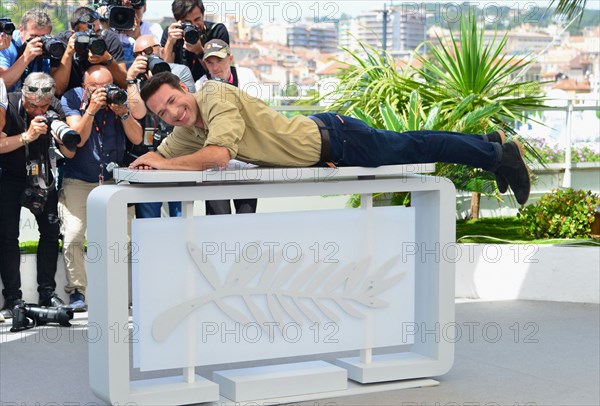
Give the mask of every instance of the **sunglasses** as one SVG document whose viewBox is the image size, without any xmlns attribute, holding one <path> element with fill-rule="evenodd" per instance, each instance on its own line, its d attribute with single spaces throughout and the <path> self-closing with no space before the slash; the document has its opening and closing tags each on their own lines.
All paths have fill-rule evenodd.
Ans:
<svg viewBox="0 0 600 406">
<path fill-rule="evenodd" d="M 80 23 L 91 23 L 99 19 L 100 19 L 100 15 L 96 12 L 92 12 L 84 15 L 80 17 L 77 21 L 78 25 Z"/>
<path fill-rule="evenodd" d="M 153 54 L 153 52 L 154 48 L 160 46 L 157 44 L 146 48 L 141 51 L 133 52 L 133 56 L 135 57 L 139 56 L 143 54 L 147 56 L 149 56 Z"/>
<path fill-rule="evenodd" d="M 35 93 L 41 90 L 42 93 L 48 93 L 52 91 L 52 87 L 39 87 L 28 85 L 26 86 L 29 91 L 30 92 Z"/>
</svg>

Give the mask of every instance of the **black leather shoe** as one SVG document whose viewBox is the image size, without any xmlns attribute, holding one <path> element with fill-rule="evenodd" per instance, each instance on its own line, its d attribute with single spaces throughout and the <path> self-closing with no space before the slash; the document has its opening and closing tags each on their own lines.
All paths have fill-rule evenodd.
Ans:
<svg viewBox="0 0 600 406">
<path fill-rule="evenodd" d="M 14 306 L 25 302 L 22 299 L 18 298 L 10 298 L 5 300 L 3 307 L 0 309 L 0 313 L 5 319 L 9 319 L 13 317 L 13 310 Z"/>
<path fill-rule="evenodd" d="M 489 142 L 494 142 L 502 145 L 506 143 L 506 133 L 502 130 L 497 130 L 490 133 L 486 134 L 486 136 Z M 505 177 L 497 171 L 494 173 L 498 190 L 502 194 L 507 192 L 508 186 L 508 182 Z"/>
<path fill-rule="evenodd" d="M 56 295 L 56 293 L 52 292 L 50 296 L 39 297 L 41 298 L 40 299 L 38 303 L 40 306 L 51 307 L 62 307 L 66 306 L 65 302 Z"/>
<path fill-rule="evenodd" d="M 520 205 L 524 205 L 528 200 L 531 188 L 529 171 L 523 159 L 523 146 L 519 141 L 515 140 L 502 145 L 503 153 L 500 165 L 497 172 L 505 178 L 513 192 L 517 201 Z"/>
</svg>

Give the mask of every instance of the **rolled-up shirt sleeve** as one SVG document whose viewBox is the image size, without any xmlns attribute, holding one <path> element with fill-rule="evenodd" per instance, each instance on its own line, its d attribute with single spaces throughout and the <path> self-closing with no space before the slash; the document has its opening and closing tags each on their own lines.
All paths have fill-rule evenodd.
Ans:
<svg viewBox="0 0 600 406">
<path fill-rule="evenodd" d="M 167 158 L 173 158 L 194 153 L 203 147 L 205 142 L 206 138 L 202 131 L 203 130 L 190 129 L 182 127 L 175 127 L 172 133 L 168 135 L 158 147 L 157 150 L 161 155 Z"/>
</svg>

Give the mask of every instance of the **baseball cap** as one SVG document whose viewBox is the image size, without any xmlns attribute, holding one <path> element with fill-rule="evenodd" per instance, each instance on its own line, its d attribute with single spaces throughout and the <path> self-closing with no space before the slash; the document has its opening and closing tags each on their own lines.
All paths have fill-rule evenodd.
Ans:
<svg viewBox="0 0 600 406">
<path fill-rule="evenodd" d="M 211 56 L 216 56 L 222 59 L 227 57 L 230 53 L 230 49 L 228 44 L 222 40 L 216 39 L 207 42 L 204 46 L 204 51 L 203 60 L 205 60 Z"/>
</svg>

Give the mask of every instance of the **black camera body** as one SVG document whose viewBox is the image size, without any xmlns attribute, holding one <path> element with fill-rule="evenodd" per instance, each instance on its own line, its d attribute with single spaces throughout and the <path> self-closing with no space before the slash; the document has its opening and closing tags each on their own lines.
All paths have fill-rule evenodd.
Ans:
<svg viewBox="0 0 600 406">
<path fill-rule="evenodd" d="M 183 21 L 179 27 L 183 30 L 183 35 L 185 42 L 193 45 L 194 44 L 201 40 L 202 34 L 198 28 L 189 21 Z"/>
<path fill-rule="evenodd" d="M 13 23 L 11 19 L 6 17 L 2 17 L 1 19 L 0 17 L 0 32 L 4 32 L 8 36 L 12 35 L 16 28 L 15 24 Z"/>
<path fill-rule="evenodd" d="M 102 56 L 107 50 L 107 45 L 104 39 L 93 30 L 89 29 L 83 32 L 79 32 L 75 33 L 75 50 L 77 55 L 87 58 L 88 51 L 91 51 L 93 55 Z"/>
<path fill-rule="evenodd" d="M 62 57 L 66 49 L 66 45 L 61 41 L 48 34 L 39 37 L 42 42 L 43 53 L 42 53 L 41 57 L 46 58 L 50 58 L 60 60 Z"/>
<path fill-rule="evenodd" d="M 101 0 L 96 7 L 107 6 L 107 10 L 106 15 L 102 16 L 103 20 L 108 20 L 109 27 L 118 31 L 125 31 L 132 30 L 135 24 L 135 10 L 132 8 L 123 6 L 121 0 Z M 140 3 L 138 0 L 134 2 L 136 5 Z M 132 0 L 132 6 L 134 3 Z"/>
<path fill-rule="evenodd" d="M 65 123 L 61 121 L 57 113 L 53 111 L 47 111 L 45 115 L 46 122 L 49 128 L 54 132 L 56 136 L 64 145 L 68 150 L 72 151 L 76 151 L 78 145 L 81 140 L 81 135 L 72 129 Z"/>
<path fill-rule="evenodd" d="M 13 325 L 10 331 L 13 332 L 17 332 L 44 325 L 48 323 L 56 323 L 67 328 L 71 326 L 70 321 L 73 317 L 73 310 L 68 308 L 56 307 L 44 307 L 26 303 L 21 301 L 12 308 L 13 316 Z"/>
<path fill-rule="evenodd" d="M 124 105 L 127 101 L 127 92 L 114 84 L 107 84 L 105 88 L 107 95 L 107 104 Z"/>
<path fill-rule="evenodd" d="M 21 195 L 20 202 L 21 206 L 26 208 L 30 210 L 32 214 L 37 215 L 43 213 L 48 197 L 48 190 L 42 188 L 38 185 L 34 186 L 29 186 L 25 189 Z"/>
</svg>

